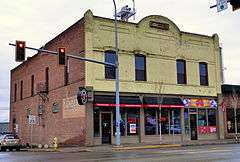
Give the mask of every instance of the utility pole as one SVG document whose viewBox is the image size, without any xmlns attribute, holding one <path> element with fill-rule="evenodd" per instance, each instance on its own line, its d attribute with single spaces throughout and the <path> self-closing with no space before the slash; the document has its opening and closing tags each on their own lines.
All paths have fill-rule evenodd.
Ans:
<svg viewBox="0 0 240 162">
<path fill-rule="evenodd" d="M 115 68 L 116 80 L 115 84 L 116 94 L 115 93 L 116 97 L 116 131 L 115 135 L 116 141 L 116 146 L 120 146 L 121 144 L 121 140 L 120 123 L 121 117 L 119 103 L 120 103 L 119 94 L 119 68 L 118 51 L 118 32 L 117 21 L 117 17 L 119 17 L 124 21 L 128 21 L 128 20 L 131 16 L 135 15 L 135 10 L 134 8 L 132 12 L 131 9 L 127 5 L 121 8 L 121 11 L 117 13 L 116 3 L 115 0 L 113 0 L 114 7 L 114 11 L 115 29 L 115 51 L 116 55 L 115 59 Z"/>
</svg>

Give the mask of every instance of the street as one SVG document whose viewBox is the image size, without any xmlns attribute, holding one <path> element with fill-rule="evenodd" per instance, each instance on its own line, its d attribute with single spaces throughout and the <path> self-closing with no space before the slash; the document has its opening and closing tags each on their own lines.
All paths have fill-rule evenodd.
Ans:
<svg viewBox="0 0 240 162">
<path fill-rule="evenodd" d="M 86 152 L 70 153 L 48 152 L 0 152 L 0 162 L 80 162 L 103 161 L 135 161 L 142 162 L 146 161 L 157 162 L 157 161 L 172 162 L 201 161 L 209 161 L 214 162 L 212 161 L 230 162 L 239 161 L 240 157 L 240 144 L 229 144 L 227 145 L 215 145 L 193 146 L 176 148 L 160 149 L 131 150 L 127 151 L 105 152 L 104 151 L 98 152 Z"/>
</svg>

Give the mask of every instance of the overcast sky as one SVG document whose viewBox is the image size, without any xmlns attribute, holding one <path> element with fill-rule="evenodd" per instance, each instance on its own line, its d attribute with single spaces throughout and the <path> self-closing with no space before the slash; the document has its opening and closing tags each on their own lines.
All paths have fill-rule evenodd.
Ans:
<svg viewBox="0 0 240 162">
<path fill-rule="evenodd" d="M 112 0 L 43 0 L 39 1 L 31 0 L 1 0 L 0 19 L 0 53 L 1 57 L 0 62 L 0 122 L 4 121 L 8 121 L 10 72 L 11 69 L 19 64 L 14 62 L 14 47 L 7 45 L 11 42 L 13 43 L 17 40 L 25 40 L 28 46 L 36 47 L 40 47 L 60 33 L 82 17 L 85 12 L 89 9 L 91 9 L 94 15 L 111 18 L 113 18 L 113 5 Z M 227 69 L 224 71 L 225 77 L 225 82 L 230 84 L 240 84 L 240 77 L 239 73 L 240 67 L 239 61 L 240 57 L 240 10 L 233 13 L 230 4 L 228 9 L 219 13 L 217 13 L 216 9 L 209 9 L 210 6 L 216 3 L 215 0 L 135 0 L 137 13 L 135 22 L 139 21 L 144 17 L 150 15 L 162 15 L 167 17 L 173 21 L 182 31 L 197 33 L 207 35 L 218 34 L 223 47 L 224 61 L 224 65 Z M 118 8 L 126 4 L 132 5 L 132 0 L 116 0 Z M 35 53 L 27 50 L 27 56 L 31 56 Z"/>
</svg>

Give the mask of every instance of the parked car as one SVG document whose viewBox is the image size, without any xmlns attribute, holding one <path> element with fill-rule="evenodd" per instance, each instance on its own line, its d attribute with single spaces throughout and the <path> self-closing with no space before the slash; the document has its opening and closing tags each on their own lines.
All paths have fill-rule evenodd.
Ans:
<svg viewBox="0 0 240 162">
<path fill-rule="evenodd" d="M 21 146 L 19 137 L 15 134 L 5 133 L 7 134 L 3 133 L 5 134 L 1 134 L 0 137 L 0 151 L 5 151 L 7 149 L 11 150 L 16 149 L 18 151 L 20 151 L 20 148 Z"/>
</svg>

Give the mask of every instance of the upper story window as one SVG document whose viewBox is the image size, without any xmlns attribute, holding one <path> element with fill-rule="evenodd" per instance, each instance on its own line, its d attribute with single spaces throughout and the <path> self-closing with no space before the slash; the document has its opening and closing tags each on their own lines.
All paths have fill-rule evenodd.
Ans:
<svg viewBox="0 0 240 162">
<path fill-rule="evenodd" d="M 105 65 L 105 78 L 108 79 L 115 79 L 116 77 L 115 73 L 115 69 L 114 67 Z M 105 54 L 105 62 L 106 62 L 110 63 L 115 64 L 116 60 L 116 58 L 115 51 L 106 51 Z"/>
<path fill-rule="evenodd" d="M 177 69 L 177 84 L 185 84 L 187 83 L 186 74 L 186 61 L 184 60 L 178 60 L 176 61 Z"/>
<path fill-rule="evenodd" d="M 46 87 L 46 91 L 49 91 L 49 69 L 48 66 L 45 70 L 45 81 Z"/>
<path fill-rule="evenodd" d="M 208 70 L 207 63 L 203 62 L 201 62 L 199 63 L 199 67 L 200 81 L 200 85 L 208 86 Z"/>
<path fill-rule="evenodd" d="M 34 94 L 34 75 L 32 75 L 31 78 L 31 96 L 35 95 Z"/>
<path fill-rule="evenodd" d="M 146 57 L 143 55 L 135 55 L 135 80 L 138 81 L 146 81 Z"/>
<path fill-rule="evenodd" d="M 23 81 L 21 81 L 20 84 L 20 100 L 24 99 L 23 98 Z"/>
<path fill-rule="evenodd" d="M 18 101 L 17 100 L 17 84 L 14 84 L 14 102 Z"/>
</svg>

